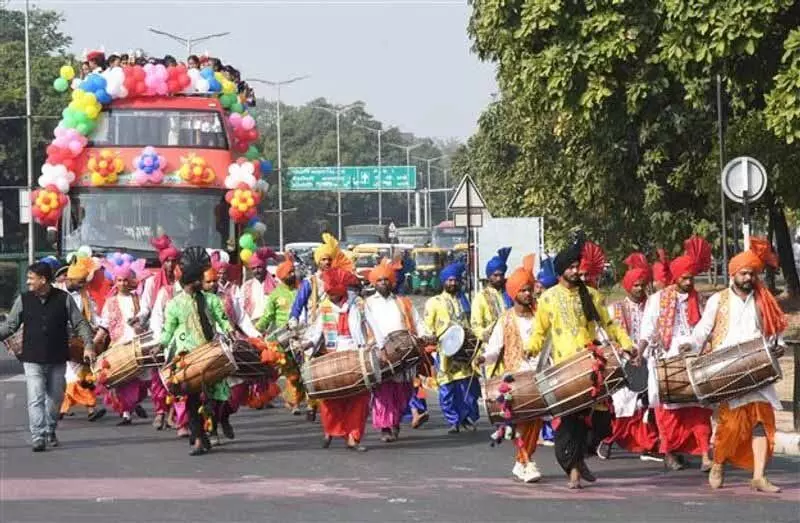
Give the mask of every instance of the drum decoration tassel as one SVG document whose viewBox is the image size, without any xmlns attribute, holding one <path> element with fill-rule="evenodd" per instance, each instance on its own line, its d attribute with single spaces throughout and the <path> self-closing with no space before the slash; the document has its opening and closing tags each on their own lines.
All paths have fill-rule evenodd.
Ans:
<svg viewBox="0 0 800 523">
<path fill-rule="evenodd" d="M 515 447 L 520 448 L 524 445 L 521 436 L 512 420 L 514 416 L 512 408 L 512 402 L 513 398 L 512 393 L 514 378 L 512 374 L 507 374 L 503 377 L 503 381 L 499 386 L 497 390 L 499 394 L 496 399 L 497 406 L 501 406 L 504 421 L 497 424 L 496 430 L 490 437 L 490 447 L 499 446 L 503 440 L 514 440 Z"/>
</svg>

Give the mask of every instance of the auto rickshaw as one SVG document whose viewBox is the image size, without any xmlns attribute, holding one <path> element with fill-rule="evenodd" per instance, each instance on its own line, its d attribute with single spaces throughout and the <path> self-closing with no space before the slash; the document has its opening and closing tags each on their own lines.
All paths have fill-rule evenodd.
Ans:
<svg viewBox="0 0 800 523">
<path fill-rule="evenodd" d="M 367 290 L 371 287 L 368 278 L 370 271 L 375 267 L 376 267 L 379 261 L 379 257 L 377 253 L 363 252 L 354 252 L 354 264 L 356 273 L 363 285 Z"/>
<path fill-rule="evenodd" d="M 467 263 L 468 251 L 468 243 L 460 243 L 453 246 L 451 253 L 451 260 L 453 263 L 461 261 L 465 264 Z"/>
<path fill-rule="evenodd" d="M 412 250 L 412 257 L 415 265 L 415 269 L 411 276 L 411 292 L 421 294 L 436 293 L 440 292 L 442 287 L 439 277 L 440 272 L 445 264 L 446 250 L 437 248 L 427 247 L 425 248 L 417 248 Z"/>
</svg>

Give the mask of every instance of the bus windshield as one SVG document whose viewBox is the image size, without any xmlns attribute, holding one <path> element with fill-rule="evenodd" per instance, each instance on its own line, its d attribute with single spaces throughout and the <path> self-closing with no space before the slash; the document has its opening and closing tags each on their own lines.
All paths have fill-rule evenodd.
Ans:
<svg viewBox="0 0 800 523">
<path fill-rule="evenodd" d="M 135 109 L 124 108 L 104 110 L 99 116 L 96 129 L 89 144 L 96 147 L 109 146 L 134 147 L 177 147 L 215 149 L 228 149 L 228 141 L 219 113 L 212 111 L 166 109 Z"/>
<path fill-rule="evenodd" d="M 125 250 L 135 255 L 153 258 L 155 250 L 150 244 L 151 239 L 162 234 L 168 234 L 177 247 L 198 246 L 220 249 L 225 249 L 229 233 L 229 216 L 224 196 L 220 191 L 184 190 L 173 188 L 148 188 L 144 189 L 121 189 L 113 191 L 98 189 L 73 190 L 70 195 L 70 203 L 65 209 L 62 225 L 62 249 L 68 252 L 77 250 L 81 245 L 90 245 L 95 252 L 105 253 L 115 250 Z"/>
<path fill-rule="evenodd" d="M 432 233 L 433 237 L 433 245 L 436 247 L 451 250 L 458 244 L 467 242 L 467 237 L 466 228 L 460 227 L 453 227 L 449 228 L 434 228 Z"/>
</svg>

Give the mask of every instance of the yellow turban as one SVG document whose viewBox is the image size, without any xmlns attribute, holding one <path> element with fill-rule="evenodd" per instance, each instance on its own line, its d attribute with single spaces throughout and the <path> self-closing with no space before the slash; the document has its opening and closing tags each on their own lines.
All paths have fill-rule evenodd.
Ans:
<svg viewBox="0 0 800 523">
<path fill-rule="evenodd" d="M 94 268 L 92 259 L 87 257 L 82 258 L 77 258 L 69 267 L 67 271 L 67 279 L 86 280 L 89 276 Z"/>
<path fill-rule="evenodd" d="M 332 235 L 328 233 L 323 233 L 322 238 L 323 244 L 314 250 L 314 260 L 318 265 L 322 258 L 327 257 L 331 258 L 332 260 L 336 259 L 338 254 L 340 253 L 339 244 L 336 238 Z"/>
</svg>

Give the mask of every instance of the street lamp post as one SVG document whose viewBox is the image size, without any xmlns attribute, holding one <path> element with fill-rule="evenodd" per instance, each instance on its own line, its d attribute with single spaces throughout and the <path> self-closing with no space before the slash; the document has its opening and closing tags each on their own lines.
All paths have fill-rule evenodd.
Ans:
<svg viewBox="0 0 800 523">
<path fill-rule="evenodd" d="M 291 84 L 310 77 L 310 75 L 303 75 L 280 81 L 274 81 L 257 78 L 251 78 L 244 81 L 249 82 L 260 83 L 277 88 L 276 113 L 277 144 L 278 180 L 278 211 L 279 233 L 279 250 L 284 251 L 284 217 L 282 179 L 282 169 L 281 126 L 281 88 L 282 86 Z"/>
<path fill-rule="evenodd" d="M 30 198 L 33 190 L 33 165 L 32 142 L 32 128 L 31 107 L 32 103 L 31 92 L 31 70 L 29 24 L 30 26 L 29 13 L 29 1 L 25 1 L 24 20 L 25 76 L 26 100 L 26 115 L 27 179 L 27 184 Z M 28 263 L 33 265 L 35 252 L 35 245 L 34 228 L 32 212 L 32 204 L 31 207 L 31 212 L 28 218 Z"/>
<path fill-rule="evenodd" d="M 210 34 L 198 37 L 184 37 L 150 27 L 148 30 L 153 33 L 168 37 L 180 43 L 186 47 L 187 56 L 192 54 L 192 48 L 194 44 L 212 39 L 226 36 L 230 34 L 230 32 L 226 32 Z"/>
<path fill-rule="evenodd" d="M 340 129 L 340 121 L 341 115 L 353 109 L 362 105 L 361 101 L 345 106 L 336 106 L 333 108 L 320 105 L 311 105 L 312 108 L 320 109 L 328 112 L 332 114 L 336 117 L 336 131 L 337 153 L 337 210 L 338 232 L 338 238 L 342 239 L 342 233 L 343 229 L 342 224 L 341 167 Z"/>
<path fill-rule="evenodd" d="M 406 165 L 409 169 L 411 165 L 410 161 L 411 157 L 410 154 L 411 150 L 415 149 L 425 144 L 425 142 L 420 142 L 409 146 L 398 144 L 390 143 L 386 144 L 405 151 L 406 155 Z M 408 226 L 411 226 L 411 212 L 410 191 L 407 191 L 407 222 Z M 419 223 L 416 223 L 416 227 L 420 225 Z M 415 180 L 415 186 L 416 184 L 416 178 Z"/>
<path fill-rule="evenodd" d="M 382 171 L 382 141 L 381 141 L 383 130 L 380 128 L 374 128 L 360 124 L 354 122 L 354 125 L 363 129 L 375 132 L 377 135 L 378 157 L 377 155 L 378 169 L 378 219 L 379 225 L 382 225 L 382 178 L 383 180 Z"/>
<path fill-rule="evenodd" d="M 427 183 L 426 187 L 427 189 L 426 196 L 425 219 L 427 228 L 432 226 L 431 190 L 431 163 L 448 157 L 446 155 L 442 155 L 437 157 L 427 159 L 418 157 L 414 158 L 426 162 L 427 166 Z"/>
</svg>

